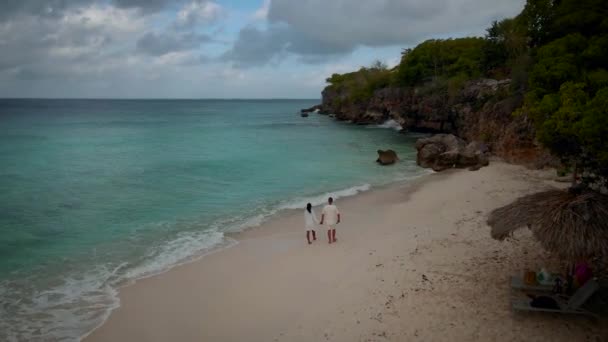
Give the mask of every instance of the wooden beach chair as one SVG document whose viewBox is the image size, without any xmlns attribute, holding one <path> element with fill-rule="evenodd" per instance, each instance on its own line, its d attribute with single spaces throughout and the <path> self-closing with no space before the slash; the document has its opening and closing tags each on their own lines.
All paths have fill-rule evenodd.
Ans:
<svg viewBox="0 0 608 342">
<path fill-rule="evenodd" d="M 514 299 L 512 303 L 512 308 L 516 311 L 552 312 L 555 313 L 588 315 L 590 316 L 597 317 L 596 315 L 589 311 L 582 308 L 583 305 L 598 291 L 600 287 L 597 281 L 593 279 L 590 279 L 570 297 L 567 301 L 563 299 L 554 296 L 550 296 L 557 302 L 559 309 L 543 308 L 535 307 L 531 306 L 531 299 Z"/>
</svg>

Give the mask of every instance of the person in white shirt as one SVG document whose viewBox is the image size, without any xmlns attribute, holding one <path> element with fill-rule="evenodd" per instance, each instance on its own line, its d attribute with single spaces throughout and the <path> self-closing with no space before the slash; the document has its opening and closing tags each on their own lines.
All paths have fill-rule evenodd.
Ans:
<svg viewBox="0 0 608 342">
<path fill-rule="evenodd" d="M 305 223 L 306 233 L 306 237 L 309 245 L 310 243 L 311 245 L 311 241 L 310 237 L 312 231 L 312 236 L 314 241 L 316 241 L 316 236 L 315 225 L 319 223 L 318 222 L 317 218 L 313 209 L 311 203 L 308 203 L 306 208 L 304 212 Z"/>
<path fill-rule="evenodd" d="M 329 243 L 336 242 L 336 232 L 335 228 L 337 224 L 339 224 L 341 219 L 339 210 L 333 203 L 333 199 L 331 196 L 328 200 L 328 204 L 323 208 L 322 215 L 320 223 L 321 225 L 325 222 L 328 230 L 327 232 Z"/>
</svg>

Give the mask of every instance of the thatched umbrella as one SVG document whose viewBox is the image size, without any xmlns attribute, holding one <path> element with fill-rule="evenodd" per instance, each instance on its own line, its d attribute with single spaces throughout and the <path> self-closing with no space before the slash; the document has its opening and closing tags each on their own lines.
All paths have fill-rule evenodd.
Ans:
<svg viewBox="0 0 608 342">
<path fill-rule="evenodd" d="M 595 257 L 603 258 L 608 257 L 608 196 L 589 190 L 550 190 L 525 196 L 506 206 L 496 209 L 490 213 L 488 223 L 492 228 L 491 234 L 494 239 L 502 240 L 511 235 L 515 230 L 526 226 L 530 228 L 536 238 L 544 248 L 559 255 L 564 258 L 573 261 Z"/>
</svg>

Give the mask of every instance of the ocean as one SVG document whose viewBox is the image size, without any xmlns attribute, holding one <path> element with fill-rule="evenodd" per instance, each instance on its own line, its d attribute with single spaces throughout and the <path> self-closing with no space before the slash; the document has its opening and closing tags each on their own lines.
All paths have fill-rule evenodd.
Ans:
<svg viewBox="0 0 608 342">
<path fill-rule="evenodd" d="M 397 181 L 411 179 L 427 172 L 415 166 L 414 136 L 397 132 L 391 122 L 378 126 L 357 126 L 335 121 L 329 117 L 312 113 L 307 119 L 299 116 L 299 110 L 317 104 L 317 100 L 0 100 L 0 341 L 76 341 L 104 321 L 112 309 L 118 306 L 117 289 L 132 280 L 162 272 L 173 266 L 236 243 L 224 234 L 256 226 L 282 209 L 303 209 L 306 203 L 321 204 L 330 194 L 338 199 Z M 402 161 L 385 168 L 376 164 L 376 149 L 396 150 Z"/>
</svg>

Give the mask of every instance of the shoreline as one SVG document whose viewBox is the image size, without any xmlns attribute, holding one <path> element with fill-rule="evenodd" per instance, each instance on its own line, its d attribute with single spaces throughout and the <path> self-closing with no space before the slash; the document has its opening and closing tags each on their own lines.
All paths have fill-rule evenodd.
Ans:
<svg viewBox="0 0 608 342">
<path fill-rule="evenodd" d="M 488 187 L 471 194 L 472 198 L 479 197 L 477 206 L 497 206 L 490 200 L 504 204 L 518 195 L 548 185 L 531 179 L 532 170 L 523 180 L 518 173 L 524 168 L 494 161 L 490 167 L 474 172 L 460 170 L 425 175 L 414 180 L 397 182 L 338 200 L 337 204 L 344 215 L 343 223 L 338 228 L 338 243 L 328 247 L 323 228 L 319 229 L 318 240 L 311 247 L 306 244 L 300 210 L 281 210 L 259 226 L 225 236 L 238 240 L 237 244 L 171 268 L 163 273 L 140 279 L 119 288 L 120 306 L 112 311 L 106 321 L 82 338 L 87 341 L 136 340 L 162 340 L 177 337 L 181 340 L 248 340 L 255 341 L 278 340 L 332 340 L 345 341 L 360 340 L 365 336 L 373 340 L 411 338 L 442 340 L 442 335 L 423 335 L 425 323 L 414 317 L 408 317 L 409 325 L 420 328 L 410 331 L 401 327 L 403 320 L 392 321 L 403 313 L 415 296 L 431 294 L 439 284 L 457 270 L 446 272 L 437 280 L 432 268 L 419 275 L 425 263 L 417 259 L 421 256 L 433 261 L 438 258 L 458 259 L 467 254 L 467 246 L 475 246 L 476 239 L 454 243 L 461 232 L 485 226 L 484 216 L 489 208 L 463 215 L 462 210 L 478 209 L 467 200 L 453 202 L 432 193 L 450 188 L 462 192 L 463 186 Z M 488 230 L 479 238 L 493 249 L 503 250 L 514 256 L 520 267 L 542 262 L 549 263 L 551 259 L 537 248 L 522 255 L 514 254 L 512 243 L 492 241 Z M 418 225 L 434 224 L 438 227 L 447 221 L 459 228 L 456 233 L 440 229 L 420 229 Z M 345 312 L 358 317 L 372 308 L 378 312 L 370 318 L 359 317 L 355 322 L 346 318 Z M 424 215 L 435 202 L 441 202 L 443 211 L 434 216 Z M 536 324 L 556 325 L 555 319 L 535 316 Z M 439 253 L 432 250 L 455 244 L 455 251 Z M 506 301 L 492 302 L 504 317 Z M 343 329 L 327 331 L 327 321 Z M 507 198 L 492 198 L 494 192 L 505 192 Z M 528 238 L 523 245 L 529 249 L 534 243 Z M 415 269 L 403 270 L 404 265 L 416 264 Z M 398 222 L 403 219 L 409 227 L 404 230 Z M 463 337 L 474 339 L 465 328 Z M 454 284 L 465 285 L 462 280 L 475 275 L 469 275 Z M 424 315 L 430 308 L 417 308 Z M 268 318 L 261 323 L 252 317 Z M 404 288 L 410 281 L 416 288 Z M 508 183 L 517 189 L 503 188 Z M 500 279 L 503 288 L 507 285 L 505 279 Z M 479 175 L 484 179 L 480 183 L 475 180 Z M 383 326 L 383 332 L 376 329 L 378 324 Z M 467 284 L 475 288 L 483 284 Z M 379 291 L 387 297 L 379 299 Z M 504 265 L 513 269 L 515 264 Z M 427 301 L 438 299 L 431 296 Z"/>
<path fill-rule="evenodd" d="M 397 188 L 408 192 L 413 192 L 426 183 L 434 181 L 434 177 L 440 177 L 448 174 L 450 171 L 443 173 L 432 172 L 427 174 L 423 174 L 414 177 L 376 186 L 371 186 L 366 190 L 359 191 L 354 194 L 341 197 L 334 197 L 336 203 L 347 203 L 357 198 L 361 198 L 367 195 L 371 196 L 384 191 Z M 279 209 L 260 224 L 255 226 L 248 227 L 240 231 L 232 232 L 226 232 L 225 236 L 234 240 L 238 243 L 240 240 L 256 236 L 270 235 L 278 232 L 271 229 L 274 222 L 290 218 L 295 215 L 299 217 L 303 211 L 304 207 L 296 209 L 294 208 L 283 208 Z M 313 209 L 320 220 L 322 207 L 327 203 L 323 203 L 317 205 L 313 204 Z M 326 196 L 331 196 L 331 191 L 315 197 Z M 316 231 L 319 232 L 325 228 L 319 225 Z M 364 185 L 347 188 L 350 189 L 364 186 Z M 237 245 L 226 247 L 230 248 Z M 221 251 L 226 248 L 220 248 Z"/>
<path fill-rule="evenodd" d="M 286 203 L 291 202 L 287 201 L 279 205 L 268 215 L 263 217 L 260 223 L 233 231 L 228 230 L 223 232 L 224 236 L 222 242 L 169 266 L 163 269 L 144 274 L 131 279 L 125 279 L 124 282 L 114 289 L 118 294 L 125 288 L 136 285 L 141 281 L 154 277 L 159 277 L 175 269 L 189 264 L 198 262 L 209 256 L 237 246 L 241 240 L 246 238 L 252 234 L 259 234 L 270 233 L 265 225 L 274 221 L 300 213 L 301 209 L 290 208 Z M 317 198 L 331 194 L 338 193 L 348 193 L 345 195 L 339 195 L 335 198 L 341 202 L 343 201 L 375 192 L 379 192 L 395 186 L 402 188 L 415 188 L 422 185 L 426 182 L 432 181 L 431 177 L 441 175 L 438 173 L 430 171 L 428 173 L 424 173 L 417 175 L 395 180 L 389 183 L 373 186 L 369 184 L 364 184 L 356 185 L 346 188 L 313 196 L 309 198 Z M 107 310 L 109 311 L 103 314 L 104 320 L 95 327 L 83 335 L 78 338 L 81 340 L 85 340 L 95 331 L 105 324 L 114 311 L 121 307 L 119 296 L 117 296 L 117 303 Z M 320 215 L 323 204 L 313 205 L 313 209 Z M 252 220 L 260 215 L 256 215 L 244 221 Z M 301 198 L 294 198 L 290 201 L 304 200 Z M 350 194 L 351 190 L 355 193 Z"/>
</svg>

